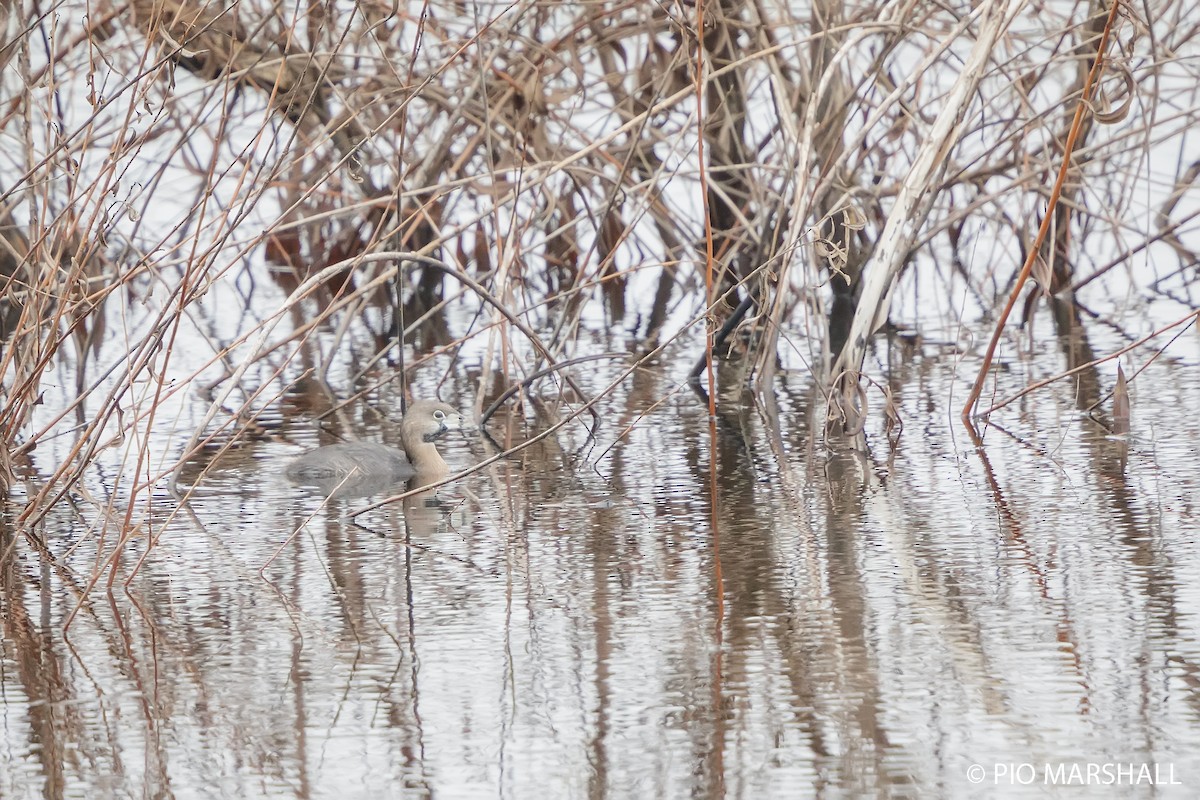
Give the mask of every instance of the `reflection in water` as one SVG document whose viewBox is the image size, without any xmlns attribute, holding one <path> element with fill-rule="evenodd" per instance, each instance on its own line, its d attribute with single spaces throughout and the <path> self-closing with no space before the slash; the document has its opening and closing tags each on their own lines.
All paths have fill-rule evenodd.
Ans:
<svg viewBox="0 0 1200 800">
<path fill-rule="evenodd" d="M 895 449 L 822 451 L 823 399 L 806 382 L 786 373 L 760 408 L 751 396 L 723 395 L 712 449 L 706 409 L 660 371 L 638 370 L 625 391 L 608 397 L 598 441 L 572 427 L 460 481 L 363 514 L 360 498 L 303 493 L 274 467 L 305 445 L 302 426 L 242 449 L 210 469 L 127 588 L 97 586 L 83 599 L 98 544 L 63 507 L 51 514 L 40 534 L 61 562 L 39 561 L 4 528 L 1 795 L 204 797 L 681 797 L 1042 796 L 1042 767 L 1118 761 L 1171 768 L 1179 786 L 1076 788 L 1071 796 L 1192 796 L 1200 774 L 1200 657 L 1197 612 L 1195 417 L 1167 438 L 1136 428 L 1124 466 L 1113 439 L 1086 419 L 1068 429 L 1031 406 L 1009 431 L 987 429 L 987 450 L 976 450 L 949 421 L 946 365 L 914 363 L 896 390 L 908 424 Z M 1195 393 L 1194 378 L 1162 366 L 1159 398 L 1139 398 L 1138 420 Z M 475 464 L 495 451 L 480 437 L 449 440 L 443 450 L 454 465 Z M 489 432 L 503 448 L 529 434 L 518 417 L 496 419 Z M 1029 763 L 1039 771 L 1035 785 L 1007 782 L 997 769 Z M 146 547 L 133 540 L 125 575 Z M 987 770 L 983 784 L 969 781 L 972 764 Z"/>
</svg>

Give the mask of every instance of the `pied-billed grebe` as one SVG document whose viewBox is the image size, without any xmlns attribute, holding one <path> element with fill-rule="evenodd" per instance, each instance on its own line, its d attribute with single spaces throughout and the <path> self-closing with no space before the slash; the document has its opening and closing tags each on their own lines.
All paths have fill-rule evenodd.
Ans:
<svg viewBox="0 0 1200 800">
<path fill-rule="evenodd" d="M 424 400 L 412 403 L 401 421 L 402 449 L 369 442 L 346 442 L 321 447 L 303 454 L 290 463 L 285 473 L 295 482 L 327 484 L 345 479 L 374 478 L 398 482 L 420 475 L 423 479 L 444 476 L 450 469 L 436 449 L 435 441 L 449 431 L 464 428 L 464 417 L 451 406 L 439 401 Z"/>
</svg>

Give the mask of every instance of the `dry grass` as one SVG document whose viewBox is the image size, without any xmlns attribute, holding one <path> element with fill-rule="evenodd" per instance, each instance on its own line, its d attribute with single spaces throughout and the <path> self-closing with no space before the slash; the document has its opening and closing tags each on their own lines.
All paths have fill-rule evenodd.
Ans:
<svg viewBox="0 0 1200 800">
<path fill-rule="evenodd" d="M 374 315 L 413 331 L 461 296 L 480 307 L 476 323 L 436 344 L 443 353 L 476 338 L 485 348 L 477 405 L 535 374 L 559 381 L 590 408 L 563 362 L 589 326 L 624 324 L 632 301 L 641 353 L 651 352 L 695 322 L 713 330 L 745 302 L 743 376 L 768 391 L 781 349 L 800 353 L 819 380 L 862 370 L 869 336 L 886 319 L 897 280 L 943 288 L 935 303 L 954 316 L 969 296 L 968 323 L 991 316 L 1026 255 L 1043 290 L 1067 301 L 1086 290 L 1105 300 L 1105 278 L 1138 254 L 1158 265 L 1147 291 L 1187 290 L 1196 258 L 1196 166 L 1183 155 L 1200 113 L 1199 9 L 1189 0 L 1121 6 L 1095 96 L 1080 100 L 1108 9 L 1099 2 L 1038 4 L 1009 0 L 957 5 L 896 2 L 504 3 L 440 2 L 289 5 L 136 0 L 130 6 L 0 5 L 3 161 L 0 174 L 1 477 L 21 484 L 18 520 L 30 538 L 46 508 L 71 496 L 100 512 L 98 528 L 126 538 L 138 525 L 135 507 L 201 449 L 245 429 L 302 374 L 328 375 L 336 363 L 376 364 L 393 345 L 384 335 L 364 354 L 356 326 Z M 163 408 L 199 391 L 212 399 L 201 421 L 162 453 Z M 1086 106 L 1044 246 L 1033 245 L 1077 106 Z M 91 498 L 80 478 L 106 447 L 124 452 L 108 498 Z M 24 465 L 39 443 L 66 434 L 73 443 L 55 464 Z M 220 292 L 282 297 L 267 310 L 249 298 L 242 309 L 205 307 Z M 74 385 L 42 409 L 47 374 L 70 374 Z M 936 254 L 934 275 L 909 275 L 922 249 Z"/>
</svg>

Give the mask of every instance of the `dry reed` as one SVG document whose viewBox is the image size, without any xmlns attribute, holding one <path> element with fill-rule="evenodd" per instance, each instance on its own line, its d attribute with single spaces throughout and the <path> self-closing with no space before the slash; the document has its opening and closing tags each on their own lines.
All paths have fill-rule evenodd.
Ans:
<svg viewBox="0 0 1200 800">
<path fill-rule="evenodd" d="M 1104 286 L 1114 267 L 1139 253 L 1173 261 L 1145 290 L 1176 274 L 1186 287 L 1195 258 L 1194 165 L 1181 156 L 1188 131 L 1200 118 L 1195 48 L 1200 12 L 1189 0 L 1111 8 L 1098 1 L 1043 4 L 1034 18 L 1023 0 L 994 0 L 958 7 L 911 0 L 663 3 L 361 3 L 299 6 L 136 0 L 126 8 L 62 2 L 36 15 L 15 1 L 0 5 L 4 169 L 0 170 L 1 476 L 26 537 L 56 502 L 80 497 L 82 517 L 113 556 L 150 516 L 157 489 L 208 448 L 229 445 L 298 380 L 349 363 L 360 376 L 457 298 L 474 297 L 480 316 L 438 343 L 443 353 L 473 342 L 485 351 L 477 405 L 535 380 L 556 381 L 577 404 L 566 420 L 595 405 L 571 376 L 589 328 L 621 324 L 633 293 L 640 353 L 654 352 L 704 320 L 707 343 L 689 342 L 712 388 L 714 358 L 741 359 L 744 378 L 769 395 L 781 352 L 798 352 L 825 388 L 841 375 L 847 388 L 835 405 L 844 429 L 861 430 L 859 374 L 899 285 L 934 287 L 948 312 L 970 297 L 967 325 L 990 318 L 1023 260 L 1053 304 Z M 109 453 L 119 453 L 104 496 L 91 493 L 82 477 Z M 1170 173 L 1150 172 L 1150 152 L 1180 153 Z M 1082 78 L 1102 54 L 1096 96 Z M 1145 214 L 1146 186 L 1167 187 Z M 184 410 L 197 394 L 210 398 L 202 412 Z M 382 319 L 374 337 L 361 335 L 365 319 Z M 914 274 L 922 250 L 931 274 Z"/>
</svg>

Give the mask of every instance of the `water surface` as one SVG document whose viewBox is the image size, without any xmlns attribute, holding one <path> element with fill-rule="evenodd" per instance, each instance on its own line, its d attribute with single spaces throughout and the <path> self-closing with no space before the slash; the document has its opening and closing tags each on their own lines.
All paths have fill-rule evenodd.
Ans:
<svg viewBox="0 0 1200 800">
<path fill-rule="evenodd" d="M 706 408 L 670 366 L 643 369 L 599 404 L 604 423 L 593 440 L 579 423 L 436 492 L 351 518 L 365 500 L 324 498 L 286 483 L 281 464 L 321 437 L 301 414 L 263 418 L 269 434 L 225 454 L 182 507 L 161 491 L 117 573 L 128 576 L 153 535 L 158 541 L 127 587 L 100 583 L 79 603 L 102 543 L 64 503 L 40 529 L 61 565 L 47 566 L 16 541 L 4 568 L 0 795 L 7 797 L 791 797 L 1193 797 L 1200 783 L 1200 557 L 1196 547 L 1196 366 L 1164 360 L 1145 373 L 1134 399 L 1134 434 L 1121 442 L 1078 413 L 1070 385 L 1043 391 L 984 431 L 985 449 L 974 447 L 948 398 L 971 374 L 936 354 L 910 353 L 895 383 L 905 427 L 893 446 L 873 427 L 864 453 L 823 443 L 824 402 L 802 370 L 785 370 L 770 397 L 725 393 L 712 438 Z M 1090 765 L 1147 765 L 1167 785 L 1047 786 Z M 501 447 L 547 428 L 551 417 L 506 410 L 487 429 Z M 455 465 L 475 464 L 496 451 L 487 439 L 475 434 L 450 439 L 444 452 Z M 366 412 L 350 415 L 353 435 L 387 439 L 396 423 Z M 586 389 L 605 386 L 621 365 L 606 362 L 585 374 Z M 466 384 L 455 383 L 441 396 L 467 405 Z M 368 400 L 372 408 L 392 406 L 386 386 Z"/>
</svg>

